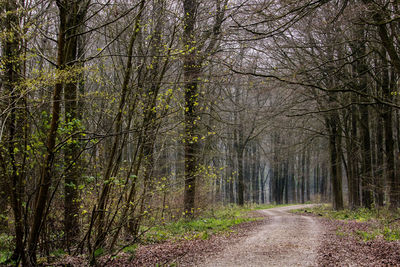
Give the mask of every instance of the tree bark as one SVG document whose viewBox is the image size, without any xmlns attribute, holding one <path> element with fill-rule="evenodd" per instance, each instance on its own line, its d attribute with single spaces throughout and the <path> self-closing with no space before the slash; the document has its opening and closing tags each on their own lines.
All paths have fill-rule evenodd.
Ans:
<svg viewBox="0 0 400 267">
<path fill-rule="evenodd" d="M 372 182 L 371 141 L 369 123 L 370 116 L 369 113 L 369 109 L 367 105 L 359 105 L 360 115 L 360 122 L 361 144 L 362 151 L 361 156 L 362 160 L 361 165 L 362 181 L 361 179 L 362 189 L 362 202 L 365 207 L 371 208 L 373 200 L 372 195 L 372 190 L 373 180 Z M 357 86 L 359 91 L 368 94 L 367 81 L 367 76 L 368 67 L 366 64 L 364 56 L 366 52 L 365 36 L 364 26 L 360 25 L 356 31 L 357 41 L 354 50 L 355 60 L 354 66 L 358 81 Z M 366 102 L 369 100 L 365 97 L 361 97 L 361 101 Z"/>
<path fill-rule="evenodd" d="M 305 151 L 303 151 L 301 155 L 301 184 L 300 188 L 301 192 L 300 197 L 301 203 L 305 203 L 305 169 L 306 159 Z"/>
<path fill-rule="evenodd" d="M 351 111 L 352 112 L 351 117 L 351 123 L 350 156 L 349 161 L 353 162 L 351 163 L 351 172 L 352 176 L 351 183 L 352 192 L 351 199 L 352 201 L 350 206 L 354 209 L 360 207 L 361 203 L 360 198 L 360 188 L 359 165 L 359 148 L 357 142 L 358 138 L 357 134 L 358 124 L 358 115 L 357 109 L 355 105 L 353 105 Z M 357 98 L 353 93 L 352 97 L 352 101 L 355 102 Z"/>
<path fill-rule="evenodd" d="M 185 156 L 185 178 L 184 201 L 184 209 L 185 215 L 190 217 L 193 216 L 195 205 L 195 188 L 196 184 L 197 166 L 198 138 L 197 133 L 198 131 L 196 122 L 197 118 L 198 92 L 198 79 L 200 76 L 201 72 L 198 60 L 196 56 L 196 49 L 192 49 L 195 41 L 195 30 L 197 2 L 196 0 L 184 0 L 184 28 L 183 41 L 184 45 L 188 51 L 186 53 L 184 57 L 184 64 L 183 68 L 184 74 L 185 112 L 184 110 L 185 120 L 185 138 L 184 142 Z"/>
<path fill-rule="evenodd" d="M 327 124 L 329 131 L 329 144 L 330 158 L 331 178 L 333 202 L 333 207 L 335 210 L 339 210 L 343 209 L 342 182 L 342 173 L 341 156 L 339 147 L 341 144 L 340 132 L 338 131 L 339 117 L 336 110 L 331 115 L 327 120 Z"/>
<path fill-rule="evenodd" d="M 237 151 L 238 171 L 238 190 L 237 188 L 238 194 L 237 192 L 238 205 L 243 206 L 244 204 L 244 194 L 245 188 L 244 190 L 245 184 L 244 186 L 243 167 L 243 157 L 244 149 L 240 147 L 239 147 Z"/>
<path fill-rule="evenodd" d="M 196 38 L 200 37 L 195 29 L 197 19 L 197 15 L 199 3 L 197 0 L 183 0 L 183 7 L 184 20 L 183 25 L 183 43 L 185 52 L 183 60 L 184 91 L 185 97 L 184 113 L 185 121 L 184 129 L 185 133 L 184 143 L 185 155 L 185 175 L 184 198 L 184 211 L 186 216 L 193 216 L 195 206 L 196 184 L 196 178 L 199 174 L 197 169 L 198 165 L 198 160 L 197 156 L 199 149 L 199 142 L 201 139 L 198 132 L 198 123 L 199 115 L 197 109 L 199 105 L 199 98 L 198 85 L 199 79 L 202 75 L 202 63 L 213 51 L 217 43 L 217 37 L 221 32 L 221 27 L 225 12 L 226 1 L 216 0 L 216 7 L 215 22 L 209 35 L 203 37 L 209 40 L 208 46 L 203 50 L 197 44 L 205 41 L 197 42 Z"/>
<path fill-rule="evenodd" d="M 382 115 L 384 127 L 385 142 L 386 160 L 386 172 L 387 180 L 389 187 L 389 194 L 390 208 L 394 210 L 399 207 L 400 203 L 400 185 L 395 172 L 394 142 L 393 131 L 393 112 L 391 107 L 386 106 L 383 111 L 383 115 Z M 396 83 L 390 81 L 390 84 L 386 84 L 382 87 L 384 96 L 386 96 L 386 101 L 392 101 L 390 98 L 390 91 L 394 89 L 393 85 Z M 392 80 L 394 80 L 394 72 L 392 72 Z"/>
<path fill-rule="evenodd" d="M 2 177 L 7 178 L 7 181 L 2 182 L 2 194 L 1 199 L 11 196 L 11 205 L 14 217 L 15 237 L 15 248 L 10 260 L 15 262 L 17 266 L 22 260 L 22 265 L 27 265 L 25 250 L 23 240 L 24 236 L 23 215 L 23 205 L 22 207 L 24 187 L 23 185 L 25 178 L 25 140 L 24 133 L 27 126 L 25 122 L 26 117 L 24 105 L 24 98 L 18 83 L 22 74 L 21 71 L 21 63 L 19 58 L 21 50 L 22 39 L 19 33 L 18 1 L 5 1 L 5 8 L 6 14 L 5 21 L 5 33 L 13 37 L 9 38 L 5 37 L 3 48 L 4 75 L 3 80 L 5 92 L 10 96 L 8 105 L 9 107 L 9 117 L 6 130 L 5 142 L 6 146 L 5 148 L 6 158 L 0 158 L 4 165 Z M 7 203 L 2 203 L 3 207 L 7 209 Z M 10 193 L 6 192 L 10 189 Z"/>
<path fill-rule="evenodd" d="M 80 148 L 79 136 L 74 133 L 80 130 L 80 112 L 82 106 L 79 100 L 79 89 L 84 90 L 79 86 L 83 86 L 82 75 L 78 73 L 76 82 L 73 78 L 64 84 L 65 118 L 66 125 L 71 125 L 70 132 L 72 141 L 67 143 L 64 149 L 64 155 L 67 168 L 65 173 L 64 188 L 65 197 L 64 202 L 64 227 L 66 246 L 69 251 L 72 243 L 76 240 L 79 235 L 80 230 L 79 221 L 79 186 L 82 169 L 79 159 L 81 147 Z M 65 47 L 65 59 L 66 67 L 72 71 L 83 72 L 83 69 L 73 70 L 76 68 L 84 67 L 79 62 L 79 56 L 82 56 L 78 53 L 79 41 L 83 37 L 75 35 L 82 29 L 82 24 L 84 20 L 89 2 L 85 1 L 79 1 L 75 0 L 68 2 L 63 2 L 63 5 L 68 7 L 66 18 Z"/>
</svg>

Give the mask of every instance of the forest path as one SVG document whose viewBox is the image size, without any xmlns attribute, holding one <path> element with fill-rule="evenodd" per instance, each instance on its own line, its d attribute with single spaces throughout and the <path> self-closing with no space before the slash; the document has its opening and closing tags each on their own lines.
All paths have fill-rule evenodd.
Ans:
<svg viewBox="0 0 400 267">
<path fill-rule="evenodd" d="M 272 218 L 262 225 L 246 238 L 235 244 L 228 245 L 222 252 L 205 259 L 205 260 L 197 266 L 244 266 L 248 267 L 253 266 L 317 266 L 316 257 L 322 230 L 317 220 L 311 217 L 288 213 L 289 210 L 298 209 L 313 206 L 312 205 L 299 205 L 280 207 L 258 211 Z"/>
</svg>

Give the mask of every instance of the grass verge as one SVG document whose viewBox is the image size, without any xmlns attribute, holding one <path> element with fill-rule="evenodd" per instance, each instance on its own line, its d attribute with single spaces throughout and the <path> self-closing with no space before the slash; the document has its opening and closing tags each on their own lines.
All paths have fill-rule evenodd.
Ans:
<svg viewBox="0 0 400 267">
<path fill-rule="evenodd" d="M 297 210 L 293 210 L 292 212 L 299 213 L 309 213 L 334 220 L 340 220 L 348 224 L 350 226 L 341 229 L 337 229 L 337 235 L 342 236 L 351 235 L 355 236 L 364 241 L 368 241 L 381 238 L 387 241 L 400 241 L 400 212 L 398 211 L 394 212 L 390 211 L 386 208 L 376 209 L 370 209 L 362 208 L 354 210 L 346 209 L 338 211 L 333 210 L 330 205 L 320 205 L 310 208 L 305 208 Z"/>
<path fill-rule="evenodd" d="M 269 209 L 270 208 L 277 207 L 277 205 L 267 204 L 262 205 L 246 205 L 242 207 L 238 206 L 224 206 L 213 208 L 203 212 L 202 215 L 192 220 L 181 219 L 174 222 L 166 222 L 150 228 L 144 235 L 142 239 L 143 243 L 155 243 L 170 240 L 208 239 L 210 235 L 223 232 L 230 232 L 233 226 L 246 222 L 263 219 L 261 217 L 249 216 L 249 212 L 253 210 Z"/>
</svg>

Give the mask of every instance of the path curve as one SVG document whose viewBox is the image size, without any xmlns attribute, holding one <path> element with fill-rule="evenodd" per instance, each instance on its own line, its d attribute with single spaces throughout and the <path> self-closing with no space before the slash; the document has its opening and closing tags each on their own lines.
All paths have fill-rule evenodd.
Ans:
<svg viewBox="0 0 400 267">
<path fill-rule="evenodd" d="M 317 266 L 316 257 L 322 230 L 318 221 L 311 217 L 286 212 L 293 209 L 298 209 L 313 206 L 311 205 L 293 205 L 295 206 L 278 207 L 259 211 L 271 218 L 247 237 L 235 244 L 228 245 L 223 251 L 206 259 L 197 266 L 244 266 L 248 267 L 253 266 Z"/>
</svg>

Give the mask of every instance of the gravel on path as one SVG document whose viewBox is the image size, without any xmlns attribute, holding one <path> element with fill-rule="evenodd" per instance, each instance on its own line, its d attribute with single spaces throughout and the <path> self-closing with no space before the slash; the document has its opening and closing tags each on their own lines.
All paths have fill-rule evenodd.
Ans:
<svg viewBox="0 0 400 267">
<path fill-rule="evenodd" d="M 312 217 L 289 213 L 289 210 L 309 207 L 312 205 L 296 205 L 281 207 L 258 211 L 272 219 L 261 225 L 247 237 L 235 243 L 227 245 L 222 251 L 210 257 L 205 257 L 203 261 L 198 262 L 195 266 L 244 266 L 248 267 L 253 266 L 317 266 L 317 254 L 322 234 L 322 228 L 317 220 Z"/>
</svg>

